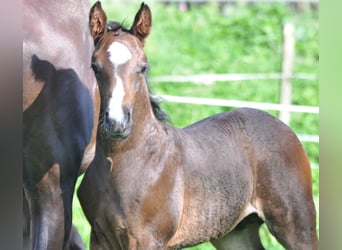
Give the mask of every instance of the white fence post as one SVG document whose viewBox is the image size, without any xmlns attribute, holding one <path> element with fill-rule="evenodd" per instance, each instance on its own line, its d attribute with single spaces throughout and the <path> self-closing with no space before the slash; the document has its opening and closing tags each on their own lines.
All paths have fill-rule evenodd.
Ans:
<svg viewBox="0 0 342 250">
<path fill-rule="evenodd" d="M 292 85 L 291 80 L 293 76 L 293 63 L 295 52 L 295 47 L 294 28 L 293 24 L 289 23 L 285 23 L 283 30 L 283 53 L 282 70 L 282 74 L 280 98 L 280 104 L 286 106 L 291 105 Z M 290 112 L 285 109 L 280 111 L 279 117 L 284 123 L 289 124 L 290 120 Z"/>
</svg>

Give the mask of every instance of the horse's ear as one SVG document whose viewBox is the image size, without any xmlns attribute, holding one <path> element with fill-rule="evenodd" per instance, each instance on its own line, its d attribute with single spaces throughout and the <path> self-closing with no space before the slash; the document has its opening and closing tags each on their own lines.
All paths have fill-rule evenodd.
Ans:
<svg viewBox="0 0 342 250">
<path fill-rule="evenodd" d="M 91 34 L 94 40 L 94 43 L 96 43 L 100 37 L 104 35 L 107 31 L 107 18 L 105 13 L 102 8 L 101 3 L 100 1 L 97 1 L 92 7 L 90 10 L 89 19 L 89 26 Z"/>
<path fill-rule="evenodd" d="M 135 17 L 134 22 L 130 30 L 135 36 L 139 38 L 139 39 L 143 44 L 144 42 L 146 37 L 149 35 L 152 23 L 152 19 L 151 12 L 148 6 L 143 2 L 140 7 L 140 8 Z"/>
</svg>

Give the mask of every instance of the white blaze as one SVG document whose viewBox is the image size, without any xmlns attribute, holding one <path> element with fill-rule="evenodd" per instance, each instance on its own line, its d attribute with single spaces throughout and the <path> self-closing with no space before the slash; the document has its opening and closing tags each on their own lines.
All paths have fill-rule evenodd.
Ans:
<svg viewBox="0 0 342 250">
<path fill-rule="evenodd" d="M 126 63 L 128 60 L 132 58 L 132 55 L 128 48 L 123 44 L 119 42 L 115 42 L 110 45 L 108 50 L 109 58 L 112 63 L 114 67 L 114 76 L 116 81 L 116 85 L 112 93 L 111 99 L 109 103 L 109 118 L 113 119 L 120 122 L 124 120 L 124 114 L 122 109 L 122 105 L 123 99 L 125 94 L 122 80 L 117 72 L 117 67 L 122 64 Z"/>
<path fill-rule="evenodd" d="M 125 94 L 123 86 L 123 83 L 120 77 L 115 73 L 116 82 L 116 86 L 113 91 L 112 94 L 112 96 L 109 103 L 109 118 L 113 119 L 117 121 L 123 121 L 124 116 L 122 108 L 122 104 L 124 95 Z"/>
<path fill-rule="evenodd" d="M 123 44 L 119 42 L 115 42 L 111 44 L 108 50 L 110 57 L 111 62 L 116 66 L 127 62 L 128 60 L 132 58 L 132 55 L 128 48 Z"/>
</svg>

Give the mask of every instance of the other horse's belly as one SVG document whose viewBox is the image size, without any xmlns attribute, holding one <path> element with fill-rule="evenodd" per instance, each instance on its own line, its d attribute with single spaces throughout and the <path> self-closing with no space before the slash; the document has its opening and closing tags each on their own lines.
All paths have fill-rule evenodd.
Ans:
<svg viewBox="0 0 342 250">
<path fill-rule="evenodd" d="M 252 190 L 251 179 L 245 177 L 241 177 L 236 179 L 228 178 L 229 180 L 223 176 L 218 176 L 214 179 L 200 178 L 200 181 L 196 180 L 197 184 L 189 186 L 185 194 L 185 198 L 182 218 L 176 233 L 168 245 L 170 249 L 174 248 L 178 248 L 216 239 L 230 232 L 241 220 L 246 214 L 247 209 L 252 196 Z"/>
</svg>

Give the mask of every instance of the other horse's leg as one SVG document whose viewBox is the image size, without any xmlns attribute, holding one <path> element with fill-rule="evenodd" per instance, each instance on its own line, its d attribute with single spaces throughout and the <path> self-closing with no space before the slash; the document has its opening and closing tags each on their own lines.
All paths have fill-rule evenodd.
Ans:
<svg viewBox="0 0 342 250">
<path fill-rule="evenodd" d="M 220 239 L 210 242 L 219 250 L 263 250 L 264 248 L 262 245 L 259 234 L 259 229 L 263 222 L 263 221 L 254 214 L 247 217 L 237 225 L 235 229 L 231 232 Z"/>
<path fill-rule="evenodd" d="M 116 250 L 129 249 L 124 247 L 121 245 L 120 244 L 115 237 L 111 238 L 105 235 L 102 231 L 97 228 L 96 221 L 94 226 L 92 226 L 90 236 L 90 250 L 106 250 L 110 249 L 112 250 Z"/>
<path fill-rule="evenodd" d="M 62 194 L 62 190 L 60 186 L 60 170 L 58 164 L 54 164 L 51 168 L 34 187 L 28 187 L 24 189 L 26 198 L 28 202 L 28 205 L 30 221 L 30 246 L 25 246 L 25 249 L 54 249 L 58 250 L 63 249 L 64 229 L 64 212 Z"/>
<path fill-rule="evenodd" d="M 84 250 L 85 248 L 83 241 L 78 231 L 75 227 L 76 226 L 72 225 L 68 246 L 67 245 L 66 249 L 71 250 Z"/>
<path fill-rule="evenodd" d="M 23 191 L 23 248 L 24 250 L 29 249 L 30 239 L 30 214 L 28 202 L 25 196 L 25 194 Z"/>
</svg>

